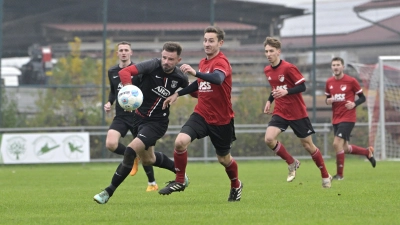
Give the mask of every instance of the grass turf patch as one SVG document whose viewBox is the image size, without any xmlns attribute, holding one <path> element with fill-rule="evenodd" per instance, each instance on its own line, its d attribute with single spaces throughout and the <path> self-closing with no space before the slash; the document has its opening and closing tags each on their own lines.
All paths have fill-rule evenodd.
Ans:
<svg viewBox="0 0 400 225">
<path fill-rule="evenodd" d="M 127 178 L 105 205 L 99 205 L 93 201 L 93 196 L 109 185 L 118 163 L 56 164 L 20 165 L 0 165 L 0 185 L 1 189 L 0 206 L 0 224 L 175 224 L 322 224 L 395 224 L 400 222 L 400 203 L 398 195 L 400 182 L 396 179 L 400 162 L 378 162 L 375 169 L 368 162 L 359 158 L 346 158 L 344 181 L 333 181 L 332 189 L 322 189 L 319 171 L 312 160 L 303 160 L 295 180 L 290 183 L 286 183 L 287 165 L 282 161 L 239 161 L 239 176 L 244 185 L 242 200 L 238 202 L 227 202 L 230 184 L 223 167 L 217 163 L 199 163 L 189 162 L 187 172 L 190 178 L 190 185 L 184 192 L 174 193 L 168 196 L 162 196 L 155 192 L 145 192 L 147 185 L 147 179 L 141 166 L 136 176 Z M 155 168 L 155 177 L 160 189 L 164 186 L 163 182 L 174 179 L 175 175 L 167 170 Z M 327 160 L 326 164 L 332 176 L 336 172 L 334 160 Z"/>
</svg>

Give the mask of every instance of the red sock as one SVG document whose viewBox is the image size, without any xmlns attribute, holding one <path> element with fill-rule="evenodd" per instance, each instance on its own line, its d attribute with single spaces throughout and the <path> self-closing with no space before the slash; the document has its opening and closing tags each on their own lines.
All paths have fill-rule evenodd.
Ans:
<svg viewBox="0 0 400 225">
<path fill-rule="evenodd" d="M 319 169 L 320 169 L 322 178 L 328 178 L 329 176 L 325 166 L 324 161 L 320 152 L 318 148 L 317 148 L 315 152 L 311 155 L 313 160 Z"/>
<path fill-rule="evenodd" d="M 238 166 L 235 160 L 233 158 L 229 165 L 225 167 L 225 170 L 228 176 L 231 181 L 231 188 L 239 188 L 240 184 L 238 177 Z"/>
<path fill-rule="evenodd" d="M 363 155 L 367 157 L 369 156 L 369 152 L 367 148 L 360 147 L 355 145 L 349 145 L 349 154 L 362 155 Z"/>
<path fill-rule="evenodd" d="M 174 161 L 176 174 L 176 178 L 175 181 L 183 184 L 184 182 L 185 184 L 185 173 L 187 162 L 187 150 L 182 151 L 184 152 L 178 152 L 175 148 L 174 153 Z"/>
<path fill-rule="evenodd" d="M 279 142 L 277 142 L 277 144 L 273 150 L 276 154 L 286 161 L 288 165 L 293 163 L 294 162 L 294 158 L 289 154 L 283 145 Z"/>
<path fill-rule="evenodd" d="M 341 151 L 336 154 L 336 158 L 337 172 L 338 175 L 343 177 L 344 164 L 345 158 L 344 150 Z"/>
</svg>

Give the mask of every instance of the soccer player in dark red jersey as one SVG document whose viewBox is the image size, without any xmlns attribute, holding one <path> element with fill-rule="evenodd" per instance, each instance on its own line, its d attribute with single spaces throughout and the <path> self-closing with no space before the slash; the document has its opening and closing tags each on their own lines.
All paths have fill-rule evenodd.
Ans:
<svg viewBox="0 0 400 225">
<path fill-rule="evenodd" d="M 272 90 L 264 109 L 264 113 L 273 115 L 268 125 L 265 135 L 265 141 L 268 147 L 274 151 L 279 156 L 287 162 L 289 171 L 287 181 L 290 182 L 294 180 L 296 175 L 296 171 L 300 165 L 300 161 L 292 157 L 285 148 L 283 144 L 277 140 L 280 133 L 285 131 L 289 125 L 300 140 L 302 145 L 310 154 L 316 165 L 320 170 L 322 178 L 322 188 L 330 188 L 332 177 L 327 170 L 321 153 L 312 140 L 311 135 L 315 133 L 308 116 L 305 104 L 301 93 L 306 90 L 304 78 L 297 68 L 297 67 L 290 63 L 280 59 L 281 47 L 281 42 L 275 38 L 267 37 L 264 43 L 265 54 L 270 64 L 264 68 L 264 72 Z M 270 111 L 271 105 L 275 99 L 275 106 L 273 112 Z"/>
<path fill-rule="evenodd" d="M 122 85 L 118 72 L 124 68 L 133 64 L 130 57 L 132 56 L 131 43 L 123 41 L 117 44 L 117 54 L 119 62 L 108 70 L 108 75 L 110 86 L 110 92 L 108 98 L 108 102 L 103 106 L 106 113 L 110 113 L 112 104 L 116 101 L 115 110 L 115 116 L 108 130 L 106 140 L 106 148 L 111 151 L 119 155 L 124 155 L 126 146 L 119 142 L 120 138 L 125 136 L 129 130 L 133 135 L 134 119 L 134 112 L 125 111 L 116 100 L 119 91 L 122 87 Z M 144 170 L 148 178 L 148 186 L 146 191 L 155 191 L 159 189 L 155 180 L 153 166 L 143 166 Z M 132 76 L 132 83 L 140 87 L 140 76 Z M 137 171 L 138 159 L 137 157 L 134 168 L 134 173 L 131 172 L 132 177 Z"/>
<path fill-rule="evenodd" d="M 131 171 L 137 155 L 139 155 L 143 165 L 147 166 L 151 165 L 167 169 L 175 174 L 175 169 L 174 162 L 161 152 L 154 152 L 154 147 L 156 143 L 166 132 L 168 128 L 169 118 L 169 108 L 163 108 L 163 101 L 178 89 L 186 87 L 189 85 L 188 78 L 177 66 L 181 59 L 182 48 L 179 43 L 173 42 L 166 42 L 163 47 L 161 58 L 156 58 L 132 65 L 126 67 L 119 71 L 121 82 L 124 86 L 132 83 L 132 76 L 142 75 L 140 85 L 144 98 L 141 107 L 135 110 L 135 117 L 133 131 L 134 140 L 125 148 L 123 161 L 118 166 L 111 180 L 111 184 L 98 194 L 94 195 L 94 200 L 100 204 L 105 204 L 128 175 Z M 184 185 L 187 186 L 189 181 L 184 173 Z"/>
<path fill-rule="evenodd" d="M 183 126 L 175 141 L 174 152 L 174 159 L 176 171 L 176 179 L 172 181 L 164 188 L 158 192 L 163 195 L 168 195 L 174 192 L 184 191 L 185 187 L 184 182 L 184 177 L 187 164 L 187 150 L 191 142 L 196 139 L 200 139 L 209 136 L 214 147 L 215 147 L 218 160 L 225 168 L 225 170 L 230 180 L 230 193 L 227 201 L 240 201 L 243 185 L 238 176 L 238 166 L 230 153 L 232 141 L 236 140 L 234 124 L 234 114 L 231 101 L 232 77 L 232 71 L 231 66 L 227 58 L 220 50 L 224 42 L 225 32 L 217 26 L 210 26 L 205 29 L 204 34 L 203 45 L 206 55 L 199 63 L 199 70 L 197 73 L 190 65 L 184 64 L 179 68 L 185 73 L 198 78 L 187 87 L 179 91 L 172 95 L 164 101 L 164 107 L 168 108 L 171 103 L 175 102 L 178 97 L 189 93 L 198 92 L 198 103 L 195 107 L 194 111 L 188 120 Z"/>
<path fill-rule="evenodd" d="M 343 174 L 344 168 L 345 154 L 364 155 L 369 160 L 374 168 L 376 165 L 376 159 L 373 157 L 374 149 L 371 145 L 367 148 L 349 144 L 351 133 L 356 121 L 356 107 L 364 102 L 366 98 L 365 97 L 358 81 L 354 78 L 344 73 L 344 61 L 341 57 L 336 57 L 331 60 L 331 68 L 333 72 L 333 76 L 328 79 L 325 86 L 326 104 L 332 105 L 332 122 L 335 136 L 333 143 L 333 147 L 336 153 L 337 174 L 332 179 L 341 180 L 344 178 Z M 355 100 L 355 95 L 359 96 L 357 100 Z"/>
</svg>

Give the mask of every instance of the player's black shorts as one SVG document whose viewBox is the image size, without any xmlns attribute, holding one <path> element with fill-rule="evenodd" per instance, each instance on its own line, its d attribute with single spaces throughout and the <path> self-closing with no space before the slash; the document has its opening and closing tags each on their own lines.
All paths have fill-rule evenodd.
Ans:
<svg viewBox="0 0 400 225">
<path fill-rule="evenodd" d="M 135 116 L 133 135 L 138 138 L 145 144 L 145 148 L 146 150 L 151 146 L 155 146 L 158 139 L 159 139 L 164 136 L 168 128 L 169 120 L 168 118 L 159 119 L 157 120 L 145 118 L 139 117 L 141 116 Z"/>
<path fill-rule="evenodd" d="M 134 120 L 134 116 L 115 116 L 109 128 L 117 131 L 121 134 L 121 137 L 125 137 L 125 136 L 127 133 L 129 129 L 133 135 Z"/>
<path fill-rule="evenodd" d="M 347 141 L 350 141 L 351 134 L 353 127 L 354 129 L 355 123 L 353 122 L 340 122 L 342 123 L 334 124 L 333 123 L 334 135 L 343 139 Z"/>
<path fill-rule="evenodd" d="M 291 127 L 295 134 L 298 138 L 304 138 L 310 135 L 315 133 L 315 132 L 310 121 L 308 117 L 296 120 L 287 120 L 277 115 L 273 115 L 270 122 L 269 121 L 268 126 L 272 126 L 280 128 L 283 133 L 287 128 L 289 126 Z"/>
<path fill-rule="evenodd" d="M 234 119 L 232 118 L 229 124 L 223 125 L 209 125 L 202 116 L 196 113 L 192 113 L 192 114 L 188 120 L 183 126 L 180 132 L 188 135 L 191 137 L 191 141 L 209 136 L 212 143 L 216 150 L 216 154 L 220 156 L 225 156 L 230 153 L 232 143 L 236 140 L 234 124 Z"/>
</svg>

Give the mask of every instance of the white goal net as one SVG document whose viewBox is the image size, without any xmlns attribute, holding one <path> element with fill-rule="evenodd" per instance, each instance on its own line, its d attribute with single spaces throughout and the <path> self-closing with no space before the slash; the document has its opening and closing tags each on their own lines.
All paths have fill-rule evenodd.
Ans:
<svg viewBox="0 0 400 225">
<path fill-rule="evenodd" d="M 363 88 L 367 99 L 366 101 L 368 109 L 369 125 L 369 144 L 375 147 L 375 158 L 383 160 L 389 159 L 392 160 L 400 160 L 400 56 L 380 56 L 378 64 L 369 65 L 355 64 L 357 65 L 352 64 L 357 70 L 363 83 Z"/>
</svg>

